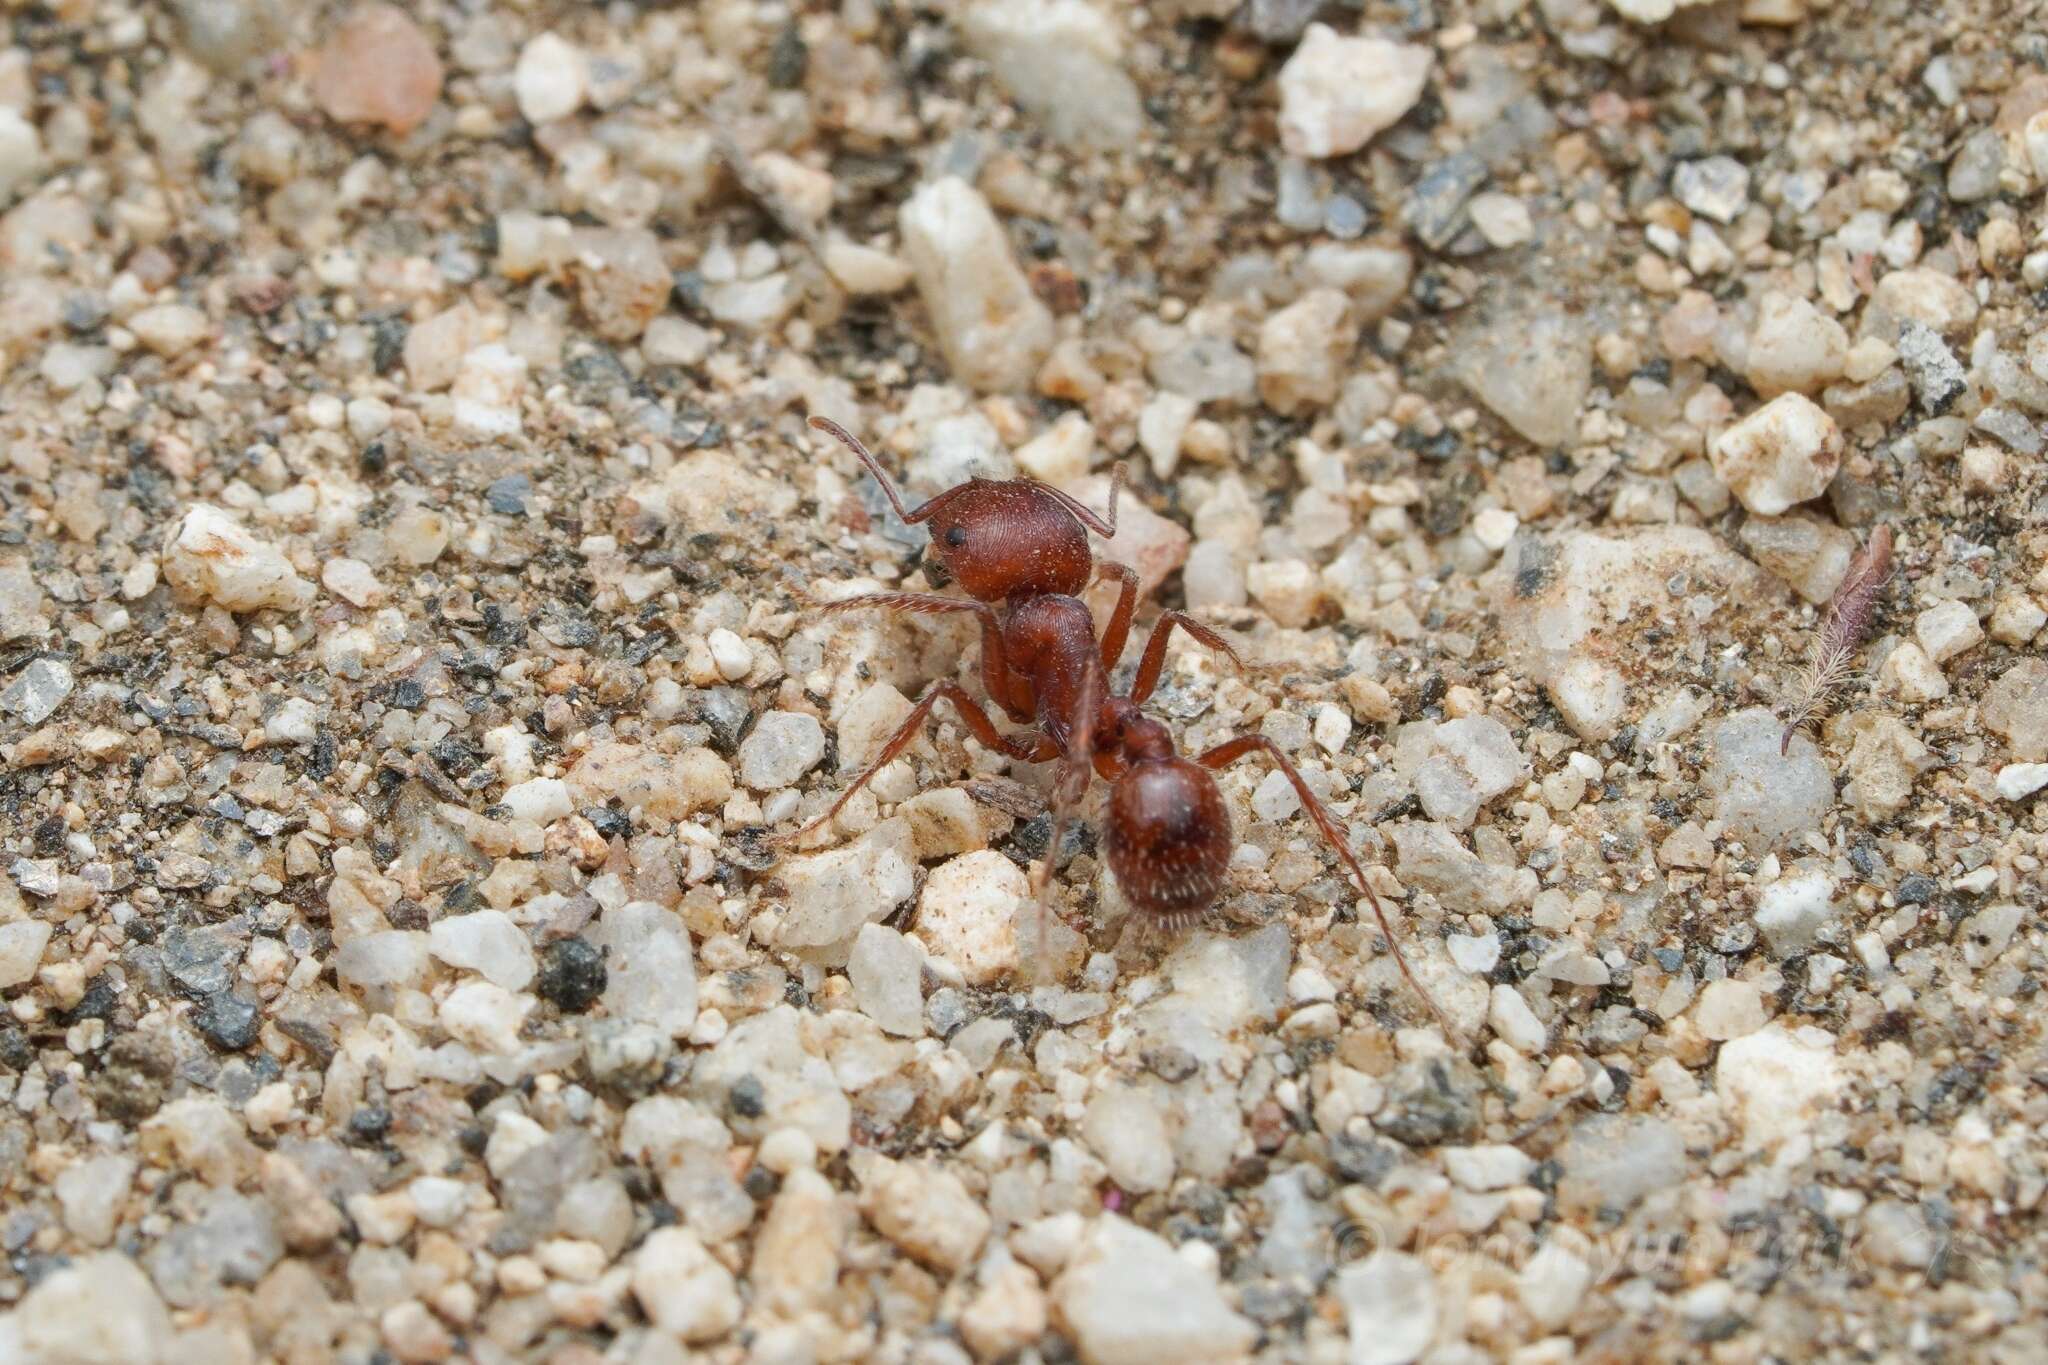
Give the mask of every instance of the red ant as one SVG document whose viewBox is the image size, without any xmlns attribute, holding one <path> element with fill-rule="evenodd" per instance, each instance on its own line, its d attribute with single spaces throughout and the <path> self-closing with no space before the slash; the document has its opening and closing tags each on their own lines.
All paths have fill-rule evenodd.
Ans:
<svg viewBox="0 0 2048 1365">
<path fill-rule="evenodd" d="M 1263 735 L 1240 735 L 1189 759 L 1179 755 L 1167 727 L 1140 711 L 1159 681 L 1175 626 L 1243 667 L 1226 638 L 1180 611 L 1166 611 L 1149 634 L 1129 693 L 1109 696 L 1106 680 L 1126 646 L 1138 595 L 1138 575 L 1125 564 L 1104 563 L 1099 572 L 1120 581 L 1119 599 L 1098 642 L 1091 612 L 1078 596 L 1092 578 L 1085 529 L 1113 537 L 1121 468 L 1112 484 L 1108 515 L 1100 519 L 1065 493 L 1030 480 L 970 480 L 907 512 L 884 470 L 859 440 L 827 418 L 811 417 L 810 425 L 837 438 L 863 462 L 905 523 L 932 522 L 932 549 L 970 598 L 906 592 L 868 593 L 825 604 L 827 611 L 877 607 L 923 614 L 970 613 L 981 619 L 983 680 L 990 699 L 1029 731 L 1004 734 L 966 690 L 948 679 L 932 685 L 872 762 L 826 811 L 787 839 L 798 840 L 829 823 L 855 794 L 912 742 L 937 702 L 947 699 L 982 745 L 1023 762 L 1058 761 L 1049 852 L 1035 875 L 1042 899 L 1071 812 L 1085 793 L 1090 770 L 1112 783 L 1104 827 L 1103 851 L 1125 897 L 1148 922 L 1173 932 L 1200 921 L 1221 895 L 1233 846 L 1229 812 L 1212 773 L 1253 752 L 1264 752 L 1287 778 L 1323 839 L 1335 850 L 1370 903 L 1403 976 L 1441 1021 L 1434 1002 L 1415 980 L 1388 919 L 1332 815 L 1279 748 Z"/>
</svg>

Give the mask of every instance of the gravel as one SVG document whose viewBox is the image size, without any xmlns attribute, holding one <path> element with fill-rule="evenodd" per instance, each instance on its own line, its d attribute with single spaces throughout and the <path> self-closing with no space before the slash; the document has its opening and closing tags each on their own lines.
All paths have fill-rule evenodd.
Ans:
<svg viewBox="0 0 2048 1365">
<path fill-rule="evenodd" d="M 0 906 L 0 1360 L 75 1365 L 232 1361 L 1297 1361 L 2042 1358 L 2041 973 L 2048 774 L 2048 330 L 2041 325 L 2048 32 L 2024 6 L 1636 0 L 1318 5 L 1307 0 L 555 7 L 117 0 L 9 7 L 0 30 Z M 819 610 L 858 592 L 958 592 L 856 460 L 803 425 L 820 412 L 861 434 L 915 505 L 970 477 L 1040 477 L 1098 509 L 1124 466 L 1116 534 L 1096 551 L 1138 571 L 1143 599 L 1119 688 L 1163 608 L 1223 630 L 1246 667 L 1175 635 L 1148 706 L 1187 754 L 1255 733 L 1290 755 L 1363 865 L 1438 1016 L 1420 999 L 1287 778 L 1258 755 L 1218 772 L 1234 840 L 1218 910 L 1177 934 L 1142 923 L 1104 863 L 1097 781 L 1039 901 L 1050 774 L 991 751 L 943 704 L 861 795 L 800 841 L 935 682 L 986 692 L 970 617 Z M 1836 590 L 1882 524 L 1892 573 L 1834 666 L 1819 639 Z"/>
</svg>

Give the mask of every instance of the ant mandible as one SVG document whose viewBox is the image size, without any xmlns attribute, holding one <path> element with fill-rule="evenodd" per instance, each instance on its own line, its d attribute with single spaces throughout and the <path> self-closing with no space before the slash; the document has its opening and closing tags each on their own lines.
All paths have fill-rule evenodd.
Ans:
<svg viewBox="0 0 2048 1365">
<path fill-rule="evenodd" d="M 907 512 L 883 469 L 860 441 L 835 422 L 812 416 L 810 425 L 835 437 L 862 461 L 906 524 L 932 523 L 932 549 L 970 598 L 906 592 L 867 593 L 822 605 L 832 611 L 874 607 L 921 614 L 970 613 L 982 624 L 981 672 L 990 700 L 1028 731 L 1005 734 L 959 684 L 945 679 L 931 686 L 874 759 L 828 809 L 786 839 L 798 841 L 828 824 L 863 787 L 913 741 L 939 700 L 948 701 L 981 744 L 1020 762 L 1058 761 L 1048 853 L 1035 874 L 1041 903 L 1068 819 L 1084 794 L 1091 772 L 1112 783 L 1103 829 L 1103 850 L 1127 901 L 1150 923 L 1173 932 L 1198 923 L 1220 898 L 1234 845 L 1229 812 L 1212 773 L 1254 752 L 1264 753 L 1286 777 L 1324 841 L 1336 852 L 1371 906 L 1401 974 L 1441 1023 L 1442 1013 L 1414 977 L 1383 909 L 1334 818 L 1281 750 L 1265 735 L 1239 735 L 1190 759 L 1180 755 L 1166 726 L 1141 711 L 1159 682 L 1171 633 L 1176 627 L 1243 667 L 1226 638 L 1180 611 L 1167 610 L 1151 630 L 1128 693 L 1110 696 L 1106 679 L 1124 652 L 1136 606 L 1138 575 L 1126 565 L 1105 563 L 1099 571 L 1120 581 L 1119 599 L 1098 642 L 1090 608 L 1078 598 L 1092 577 L 1086 530 L 1113 537 L 1121 468 L 1112 483 L 1108 515 L 1101 519 L 1067 494 L 1031 480 L 970 480 Z"/>
</svg>

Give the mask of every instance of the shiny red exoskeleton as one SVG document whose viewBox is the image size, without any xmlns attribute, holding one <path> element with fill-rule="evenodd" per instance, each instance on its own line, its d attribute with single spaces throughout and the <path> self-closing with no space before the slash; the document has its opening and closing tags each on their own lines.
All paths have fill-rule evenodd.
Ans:
<svg viewBox="0 0 2048 1365">
<path fill-rule="evenodd" d="M 836 438 L 861 460 L 903 522 L 912 525 L 928 524 L 932 551 L 964 593 L 982 603 L 1014 603 L 1046 593 L 1078 595 L 1090 582 L 1093 562 L 1087 536 L 1089 530 L 1106 538 L 1115 536 L 1117 499 L 1122 469 L 1117 469 L 1105 515 L 1099 516 L 1065 492 L 1033 479 L 991 480 L 975 478 L 940 493 L 914 509 L 907 511 L 892 481 L 864 445 L 835 421 L 814 415 L 808 424 Z"/>
<path fill-rule="evenodd" d="M 1150 632 L 1128 693 L 1110 696 L 1106 682 L 1127 644 L 1138 597 L 1138 576 L 1124 564 L 1102 564 L 1101 573 L 1120 580 L 1119 598 L 1098 641 L 1090 609 L 1078 596 L 1092 576 L 1084 528 L 1114 534 L 1114 491 L 1108 519 L 1099 519 L 1065 494 L 1029 481 L 969 481 L 906 513 L 893 487 L 862 443 L 836 425 L 815 417 L 811 424 L 845 443 L 872 472 L 907 523 L 932 522 L 934 551 L 972 598 L 901 592 L 865 594 L 827 604 L 829 611 L 873 607 L 919 613 L 972 613 L 981 620 L 981 677 L 990 700 L 1025 729 L 1005 734 L 967 691 L 949 679 L 932 685 L 881 751 L 829 808 L 791 838 L 800 838 L 829 823 L 857 792 L 912 742 L 937 702 L 947 700 L 981 744 L 1022 762 L 1058 762 L 1048 856 L 1039 869 L 1041 894 L 1072 810 L 1084 795 L 1091 772 L 1112 783 L 1101 845 L 1127 901 L 1151 923 L 1175 930 L 1198 922 L 1224 890 L 1234 844 L 1230 815 L 1212 772 L 1254 752 L 1262 752 L 1284 773 L 1324 841 L 1336 852 L 1371 905 L 1404 977 L 1434 1012 L 1435 1006 L 1413 977 L 1381 906 L 1333 816 L 1278 747 L 1262 735 L 1240 735 L 1191 758 L 1180 755 L 1166 726 L 1141 711 L 1160 679 L 1171 633 L 1176 627 L 1242 665 L 1225 638 L 1182 612 L 1166 611 Z"/>
</svg>

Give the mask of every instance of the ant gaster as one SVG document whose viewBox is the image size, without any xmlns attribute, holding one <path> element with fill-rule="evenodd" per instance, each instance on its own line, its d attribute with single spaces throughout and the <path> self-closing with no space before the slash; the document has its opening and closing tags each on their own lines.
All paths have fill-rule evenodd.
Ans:
<svg viewBox="0 0 2048 1365">
<path fill-rule="evenodd" d="M 862 461 L 906 523 L 931 522 L 932 549 L 970 598 L 906 592 L 866 593 L 824 605 L 831 611 L 873 607 L 923 614 L 970 613 L 981 619 L 983 684 L 991 700 L 1026 730 L 1004 734 L 965 689 L 948 679 L 933 684 L 872 761 L 826 811 L 790 837 L 799 840 L 829 823 L 856 793 L 913 741 L 939 700 L 948 700 L 982 745 L 1023 762 L 1057 761 L 1051 839 L 1037 875 L 1041 899 L 1069 817 L 1085 793 L 1091 772 L 1112 783 L 1101 846 L 1126 900 L 1152 924 L 1174 931 L 1197 923 L 1221 896 L 1234 844 L 1230 816 L 1212 772 L 1254 752 L 1263 752 L 1289 781 L 1322 838 L 1336 852 L 1371 905 L 1403 976 L 1434 1013 L 1435 1003 L 1414 978 L 1388 919 L 1333 816 L 1278 747 L 1263 735 L 1240 735 L 1191 758 L 1180 756 L 1166 726 L 1140 710 L 1159 682 L 1171 633 L 1177 627 L 1242 666 L 1226 638 L 1180 611 L 1166 611 L 1152 629 L 1128 693 L 1110 696 L 1106 680 L 1125 650 L 1138 595 L 1138 575 L 1125 564 L 1104 563 L 1100 573 L 1120 581 L 1119 599 L 1098 642 L 1091 612 L 1078 596 L 1093 576 L 1085 530 L 1114 535 L 1117 482 L 1113 481 L 1108 516 L 1100 518 L 1061 491 L 1029 480 L 970 480 L 907 512 L 889 478 L 863 444 L 836 423 L 814 416 L 809 424 L 841 441 Z"/>
</svg>

